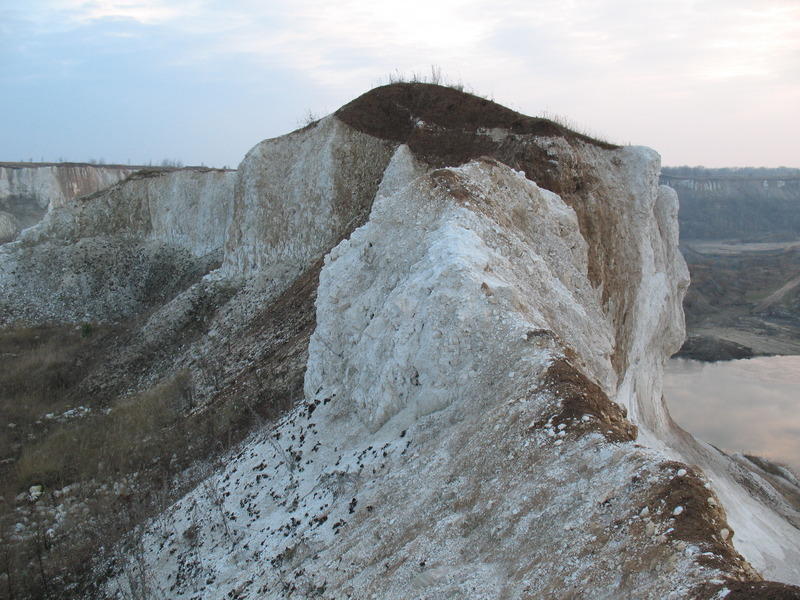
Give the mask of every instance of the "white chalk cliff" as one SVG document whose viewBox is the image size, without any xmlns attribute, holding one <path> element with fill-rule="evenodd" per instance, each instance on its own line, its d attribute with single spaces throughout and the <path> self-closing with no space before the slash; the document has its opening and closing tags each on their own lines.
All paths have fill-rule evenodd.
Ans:
<svg viewBox="0 0 800 600">
<path fill-rule="evenodd" d="M 127 182 L 49 213 L 43 223 L 0 251 L 1 308 L 7 321 L 58 319 L 76 322 L 137 313 L 144 291 L 113 262 L 133 252 L 142 268 L 202 273 L 159 309 L 163 321 L 195 286 L 224 281 L 241 290 L 211 318 L 207 338 L 190 349 L 202 355 L 251 316 L 254 302 L 272 302 L 324 257 L 316 291 L 315 322 L 305 363 L 303 396 L 276 422 L 256 430 L 219 470 L 141 531 L 138 556 L 119 550 L 117 573 L 104 584 L 104 595 L 145 592 L 163 598 L 721 598 L 741 584 L 768 579 L 800 584 L 800 533 L 797 509 L 770 481 L 676 428 L 661 397 L 663 364 L 684 340 L 682 297 L 690 282 L 678 248 L 677 195 L 659 184 L 659 155 L 643 147 L 613 147 L 450 89 L 410 83 L 379 88 L 305 129 L 257 145 L 234 174 L 179 174 Z M 65 256 L 56 275 L 32 264 L 43 256 Z M 78 258 L 88 252 L 95 270 L 88 274 Z"/>
<path fill-rule="evenodd" d="M 122 180 L 138 168 L 119 165 L 96 165 L 73 163 L 0 163 L 0 223 L 4 214 L 13 217 L 15 226 L 13 234 L 4 236 L 0 228 L 0 244 L 9 241 L 22 229 L 34 225 L 48 209 L 62 206 L 71 199 L 96 192 Z"/>
<path fill-rule="evenodd" d="M 164 294 L 176 280 L 199 277 L 219 265 L 226 231 L 231 218 L 234 172 L 204 169 L 188 169 L 138 173 L 94 194 L 51 202 L 47 212 L 39 223 L 22 231 L 17 240 L 0 246 L 0 279 L 7 288 L 0 298 L 0 323 L 64 321 L 69 322 L 102 321 L 127 317 L 142 310 L 153 291 Z"/>
</svg>

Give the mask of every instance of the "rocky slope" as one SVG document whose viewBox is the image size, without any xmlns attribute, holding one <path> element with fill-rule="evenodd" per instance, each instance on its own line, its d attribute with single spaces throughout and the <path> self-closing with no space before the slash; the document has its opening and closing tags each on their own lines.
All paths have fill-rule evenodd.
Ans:
<svg viewBox="0 0 800 600">
<path fill-rule="evenodd" d="M 117 165 L 94 165 L 75 163 L 0 163 L 0 244 L 13 240 L 21 230 L 38 222 L 50 207 L 60 207 L 73 198 L 93 193 L 109 186 L 125 178 L 140 167 Z"/>
<path fill-rule="evenodd" d="M 683 341 L 682 298 L 689 280 L 679 251 L 675 192 L 658 185 L 659 157 L 651 149 L 610 146 L 449 88 L 419 84 L 380 87 L 305 129 L 257 145 L 240 164 L 233 188 L 222 181 L 175 195 L 181 185 L 167 178 L 128 182 L 54 213 L 22 240 L 1 248 L 5 322 L 134 319 L 134 331 L 123 349 L 80 385 L 89 390 L 100 375 L 119 376 L 135 389 L 182 369 L 192 396 L 191 414 L 245 404 L 261 424 L 202 482 L 134 531 L 98 562 L 96 597 L 244 598 L 753 597 L 772 590 L 797 598 L 797 591 L 760 578 L 800 583 L 800 539 L 796 482 L 768 476 L 691 438 L 672 423 L 661 397 L 662 365 Z M 66 295 L 31 259 L 52 252 L 81 257 L 87 243 L 96 271 Z M 159 275 L 172 268 L 174 288 L 148 304 L 140 300 L 166 284 L 121 272 L 114 266 L 129 248 Z M 60 277 L 86 278 L 84 264 L 72 257 Z M 112 312 L 115 288 L 123 289 L 123 313 Z M 146 252 L 154 243 L 170 258 L 160 262 Z"/>
<path fill-rule="evenodd" d="M 679 355 L 702 360 L 725 360 L 765 354 L 800 354 L 800 318 L 796 290 L 800 267 L 797 250 L 800 238 L 800 170 L 787 168 L 769 169 L 756 168 L 716 169 L 674 167 L 662 169 L 661 182 L 676 189 L 680 202 L 681 249 L 690 270 L 692 283 L 684 302 L 689 338 Z"/>
<path fill-rule="evenodd" d="M 0 322 L 101 322 L 129 317 L 156 303 L 162 302 L 186 287 L 186 281 L 197 279 L 219 264 L 222 258 L 222 247 L 233 205 L 234 172 L 203 169 L 140 172 L 101 192 L 64 201 L 59 206 L 54 199 L 42 222 L 22 232 L 18 241 L 0 248 L 0 277 L 9 288 L 0 299 Z"/>
<path fill-rule="evenodd" d="M 726 358 L 743 358 L 749 355 L 800 354 L 800 250 L 797 243 L 755 243 L 751 244 L 686 242 L 682 248 L 692 275 L 692 284 L 684 302 L 690 344 L 681 351 L 686 356 L 694 343 L 701 359 L 722 360 Z M 708 340 L 704 347 L 702 339 Z"/>
</svg>

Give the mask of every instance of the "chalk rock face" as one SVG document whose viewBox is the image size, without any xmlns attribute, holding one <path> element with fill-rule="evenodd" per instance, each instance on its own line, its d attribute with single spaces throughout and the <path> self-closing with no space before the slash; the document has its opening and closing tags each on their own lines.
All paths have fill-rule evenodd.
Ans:
<svg viewBox="0 0 800 600">
<path fill-rule="evenodd" d="M 245 276 L 267 269 L 273 271 L 284 269 L 295 277 L 366 218 L 382 174 L 393 150 L 391 144 L 349 128 L 337 119 L 329 117 L 287 136 L 262 142 L 251 150 L 240 165 L 231 225 L 227 241 L 223 271 L 226 275 Z"/>
<path fill-rule="evenodd" d="M 235 172 L 187 169 L 138 175 L 95 194 L 66 201 L 62 206 L 52 207 L 40 223 L 24 231 L 19 240 L 0 249 L 0 280 L 4 283 L 0 303 L 0 319 L 5 323 L 55 321 L 70 322 L 111 320 L 129 317 L 154 302 L 162 302 L 221 263 L 223 244 L 231 214 Z"/>
<path fill-rule="evenodd" d="M 499 163 L 487 160 L 427 174 L 416 167 L 407 147 L 401 145 L 387 173 L 386 190 L 380 189 L 368 225 L 357 230 L 329 255 L 319 283 L 317 329 L 312 339 L 311 358 L 306 378 L 306 394 L 349 395 L 351 402 L 339 402 L 343 410 L 355 410 L 368 429 L 375 431 L 393 418 L 404 427 L 425 415 L 449 405 L 460 396 L 496 394 L 497 377 L 526 379 L 543 369 L 539 349 L 560 346 L 593 348 L 577 361 L 609 390 L 616 383 L 609 359 L 613 349 L 613 333 L 601 310 L 599 293 L 588 283 L 586 247 L 574 213 L 560 198 Z M 391 190 L 402 173 L 407 183 L 398 190 Z M 453 193 L 464 196 L 454 203 Z"/>
<path fill-rule="evenodd" d="M 0 211 L 11 213 L 19 222 L 19 228 L 29 227 L 39 221 L 49 207 L 60 207 L 73 198 L 92 193 L 108 187 L 130 175 L 136 169 L 119 166 L 107 166 L 65 163 L 60 164 L 6 163 L 0 163 Z"/>
<path fill-rule="evenodd" d="M 72 200 L 63 206 L 53 208 L 40 226 L 26 233 L 22 238 L 23 246 L 50 239 L 57 239 L 65 242 L 100 236 L 123 235 L 145 238 L 182 248 L 198 257 L 222 249 L 231 214 L 235 172 L 206 169 L 183 169 L 170 171 L 136 174 L 126 181 L 94 195 Z"/>
<path fill-rule="evenodd" d="M 19 222 L 12 214 L 0 211 L 0 244 L 3 244 L 13 240 L 16 236 L 19 230 Z"/>
</svg>

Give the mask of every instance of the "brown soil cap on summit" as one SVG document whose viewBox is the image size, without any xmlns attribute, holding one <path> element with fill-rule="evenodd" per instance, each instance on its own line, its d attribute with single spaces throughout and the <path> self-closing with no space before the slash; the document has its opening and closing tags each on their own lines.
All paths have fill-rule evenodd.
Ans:
<svg viewBox="0 0 800 600">
<path fill-rule="evenodd" d="M 397 83 L 379 87 L 369 91 L 342 107 L 335 113 L 338 118 L 362 132 L 385 139 L 402 142 L 407 142 L 414 132 L 417 120 L 442 128 L 474 132 L 480 129 L 502 128 L 516 134 L 529 134 L 547 137 L 563 137 L 570 141 L 577 140 L 607 148 L 617 147 L 578 133 L 547 119 L 526 116 L 492 101 L 452 88 L 428 83 Z"/>
<path fill-rule="evenodd" d="M 484 157 L 490 157 L 514 169 L 523 171 L 528 178 L 540 186 L 559 194 L 574 192 L 585 183 L 577 180 L 574 168 L 563 170 L 536 140 L 540 138 L 561 138 L 571 145 L 586 144 L 613 150 L 617 147 L 574 132 L 547 119 L 528 117 L 491 101 L 452 88 L 422 83 L 402 83 L 375 88 L 341 108 L 334 115 L 350 126 L 369 135 L 394 142 L 406 144 L 416 156 L 434 167 L 453 167 Z M 506 130 L 510 135 L 492 136 L 492 129 Z"/>
</svg>

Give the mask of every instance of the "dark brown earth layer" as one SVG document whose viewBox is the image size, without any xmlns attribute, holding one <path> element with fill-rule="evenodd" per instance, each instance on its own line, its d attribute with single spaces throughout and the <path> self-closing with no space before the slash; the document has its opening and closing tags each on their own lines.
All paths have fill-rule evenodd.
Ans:
<svg viewBox="0 0 800 600">
<path fill-rule="evenodd" d="M 561 400 L 561 411 L 551 420 L 554 427 L 565 424 L 570 432 L 576 431 L 582 433 L 593 431 L 600 433 L 610 441 L 615 442 L 634 441 L 637 435 L 637 427 L 627 420 L 625 410 L 609 399 L 600 387 L 590 380 L 566 359 L 559 359 L 549 367 L 543 379 L 542 386 L 536 390 L 537 394 L 545 389 Z M 583 416 L 588 414 L 592 419 L 584 421 Z M 537 427 L 545 424 L 537 423 Z"/>
<path fill-rule="evenodd" d="M 713 556 L 699 558 L 699 563 L 736 574 L 744 579 L 759 579 L 758 575 L 735 549 L 731 543 L 734 533 L 727 521 L 727 517 L 718 499 L 712 491 L 705 487 L 706 482 L 701 478 L 696 468 L 676 461 L 666 461 L 659 466 L 669 477 L 652 489 L 647 507 L 651 515 L 663 515 L 672 530 L 669 534 L 670 538 L 697 545 L 705 552 L 711 552 Z M 723 539 L 720 534 L 722 529 L 727 529 L 730 533 L 728 539 Z M 678 515 L 674 515 L 673 511 L 680 506 L 683 511 Z M 681 468 L 687 473 L 682 476 L 675 475 Z"/>
<path fill-rule="evenodd" d="M 548 119 L 526 116 L 485 98 L 473 95 L 454 88 L 424 83 L 398 83 L 379 87 L 369 91 L 342 107 L 335 113 L 337 117 L 358 130 L 373 136 L 412 145 L 420 139 L 414 137 L 418 129 L 416 125 L 417 120 L 423 121 L 425 125 L 474 133 L 481 129 L 502 128 L 516 134 L 529 134 L 546 137 L 563 137 L 571 141 L 576 139 L 605 148 L 615 148 L 616 146 L 573 131 Z"/>
<path fill-rule="evenodd" d="M 785 584 L 771 581 L 749 582 L 730 581 L 723 584 L 708 584 L 698 589 L 694 595 L 697 599 L 719 598 L 718 593 L 724 589 L 729 590 L 728 594 L 724 596 L 725 600 L 800 600 L 800 587 Z"/>
<path fill-rule="evenodd" d="M 425 83 L 401 83 L 375 88 L 344 106 L 335 113 L 338 118 L 357 130 L 379 138 L 407 144 L 415 155 L 436 167 L 457 166 L 483 156 L 490 156 L 511 167 L 525 172 L 527 177 L 542 186 L 558 193 L 574 185 L 565 186 L 560 173 L 553 169 L 548 156 L 542 148 L 514 137 L 501 141 L 494 141 L 487 131 L 496 128 L 505 129 L 516 136 L 520 135 L 563 138 L 571 143 L 582 142 L 609 149 L 618 147 L 576 132 L 547 119 L 526 116 L 487 99 L 472 95 L 456 89 Z"/>
</svg>

